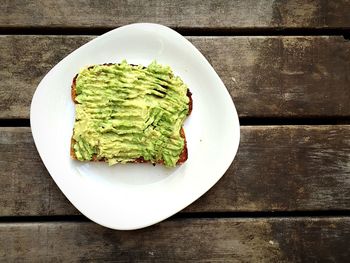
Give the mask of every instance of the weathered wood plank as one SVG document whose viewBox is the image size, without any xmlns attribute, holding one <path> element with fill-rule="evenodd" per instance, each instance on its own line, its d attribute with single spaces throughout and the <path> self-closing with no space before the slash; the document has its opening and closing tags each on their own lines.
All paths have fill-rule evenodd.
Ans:
<svg viewBox="0 0 350 263">
<path fill-rule="evenodd" d="M 190 37 L 189 40 L 202 51 L 220 75 L 233 98 L 238 110 L 240 117 L 350 117 L 350 90 L 349 86 L 350 66 L 350 43 L 341 37 Z M 0 41 L 0 79 L 0 118 L 28 118 L 31 99 L 37 85 L 44 75 L 58 62 L 65 56 L 79 46 L 93 38 L 88 36 L 1 36 Z"/>
<path fill-rule="evenodd" d="M 130 23 L 141 22 L 151 22 L 164 24 L 175 28 L 230 29 L 253 28 L 350 28 L 350 19 L 348 15 L 350 11 L 350 3 L 346 0 L 331 1 L 311 0 L 284 1 L 264 0 L 257 1 L 253 0 L 238 0 L 234 1 L 224 0 L 214 1 L 204 0 L 197 0 L 184 3 L 178 0 L 126 1 L 116 1 L 52 0 L 43 0 L 31 1 L 30 3 L 17 0 L 9 1 L 0 1 L 0 9 L 3 13 L 0 17 L 0 27 L 6 28 L 13 27 L 86 28 L 111 28 Z"/>
<path fill-rule="evenodd" d="M 263 126 L 251 127 L 247 126 L 241 128 L 241 142 L 237 157 L 224 176 L 210 191 L 193 204 L 186 208 L 185 212 L 251 211 L 276 211 L 350 209 L 350 125 L 343 126 Z M 69 203 L 54 183 L 41 161 L 33 142 L 29 128 L 0 128 L 0 135 L 0 180 L 0 189 L 6 189 L 0 192 L 0 216 L 27 215 L 61 215 L 78 214 L 74 207 Z"/>
<path fill-rule="evenodd" d="M 112 262 L 240 262 L 347 262 L 350 252 L 348 245 L 350 241 L 350 218 L 312 218 L 276 219 L 181 219 L 169 220 L 145 229 L 133 231 L 114 231 L 89 222 L 25 223 L 0 224 L 0 256 L 3 260 L 13 262 L 24 261 L 46 262 L 50 261 L 71 262 L 103 261 Z"/>
<path fill-rule="evenodd" d="M 224 176 L 208 193 L 187 209 L 191 211 L 201 211 L 205 210 L 214 211 L 274 211 L 350 209 L 350 125 L 345 126 L 273 126 L 241 127 L 241 140 L 237 157 Z"/>
</svg>

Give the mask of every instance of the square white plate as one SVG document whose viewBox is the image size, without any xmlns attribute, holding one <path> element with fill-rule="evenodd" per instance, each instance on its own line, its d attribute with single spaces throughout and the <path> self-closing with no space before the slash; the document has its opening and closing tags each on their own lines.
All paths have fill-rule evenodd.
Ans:
<svg viewBox="0 0 350 263">
<path fill-rule="evenodd" d="M 185 38 L 171 29 L 161 25 L 142 23 L 120 27 L 94 39 L 73 52 L 52 68 L 39 84 L 32 99 L 30 118 L 32 132 L 36 146 L 45 165 L 54 180 L 65 195 L 80 212 L 97 223 L 110 228 L 124 230 L 146 227 L 165 219 L 186 207 L 210 189 L 223 175 L 233 160 L 238 148 L 240 135 L 239 122 L 235 107 L 227 90 L 218 75 L 201 53 Z M 74 121 L 74 105 L 71 99 L 71 86 L 72 80 L 82 67 L 95 64 L 120 62 L 124 58 L 129 63 L 147 65 L 153 60 L 171 67 L 176 75 L 180 76 L 193 94 L 193 111 L 185 122 L 185 131 L 188 144 L 189 156 L 187 162 L 176 168 L 166 168 L 161 165 L 153 166 L 149 164 L 130 164 L 109 166 L 105 163 L 84 163 L 70 159 L 70 142 Z"/>
</svg>

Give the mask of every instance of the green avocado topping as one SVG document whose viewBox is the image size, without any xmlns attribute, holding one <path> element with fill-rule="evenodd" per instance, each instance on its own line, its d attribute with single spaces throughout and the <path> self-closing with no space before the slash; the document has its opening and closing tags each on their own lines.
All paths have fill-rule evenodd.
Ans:
<svg viewBox="0 0 350 263">
<path fill-rule="evenodd" d="M 150 162 L 155 163 L 160 160 L 164 161 L 165 166 L 174 167 L 179 159 L 185 143 L 180 134 L 180 130 L 189 112 L 189 99 L 187 95 L 188 88 L 180 78 L 174 76 L 170 67 L 161 65 L 154 61 L 147 67 L 130 65 L 124 60 L 120 64 L 106 65 L 97 65 L 81 70 L 76 79 L 76 113 L 73 136 L 73 149 L 78 160 L 87 161 L 94 157 L 105 160 L 110 164 L 129 162 L 141 157 Z"/>
</svg>

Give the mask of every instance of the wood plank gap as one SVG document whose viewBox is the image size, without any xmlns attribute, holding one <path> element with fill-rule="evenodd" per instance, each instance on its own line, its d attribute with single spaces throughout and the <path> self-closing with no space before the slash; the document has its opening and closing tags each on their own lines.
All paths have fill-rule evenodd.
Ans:
<svg viewBox="0 0 350 263">
<path fill-rule="evenodd" d="M 5 223 L 29 223 L 34 222 L 32 223 L 43 222 L 91 222 L 88 218 L 83 215 L 57 215 L 53 216 L 8 216 L 0 217 L 0 224 Z"/>
<path fill-rule="evenodd" d="M 326 36 L 342 36 L 349 41 L 350 37 L 350 30 L 346 28 L 247 28 L 219 28 L 215 29 L 209 28 L 179 28 L 173 27 L 174 30 L 185 36 Z M 115 28 L 113 27 L 96 27 L 94 28 L 88 27 L 18 27 L 0 27 L 0 35 L 101 35 Z"/>
<path fill-rule="evenodd" d="M 287 118 L 281 117 L 283 118 L 269 117 L 241 117 L 239 120 L 241 126 L 281 126 L 279 125 L 287 126 L 294 125 L 292 126 L 299 125 L 306 125 L 310 126 L 315 125 L 319 126 L 332 125 L 350 125 L 350 117 L 345 116 L 343 117 L 334 117 L 336 118 L 321 117 L 307 118 L 309 117 L 297 118 Z"/>
<path fill-rule="evenodd" d="M 296 211 L 260 212 L 191 212 L 185 212 L 177 213 L 169 219 L 196 219 L 217 218 L 226 219 L 224 218 L 233 219 L 238 218 L 257 219 L 262 218 L 266 219 L 271 218 L 281 218 L 279 219 L 288 218 L 329 218 L 346 217 L 350 217 L 350 210 L 327 210 L 323 211 Z M 6 216 L 0 217 L 0 224 L 5 223 L 10 223 L 53 222 L 91 222 L 88 218 L 83 215 L 57 215 L 53 216 Z"/>
<path fill-rule="evenodd" d="M 1 119 L 0 122 L 0 127 L 30 127 L 30 120 L 28 119 Z"/>
<path fill-rule="evenodd" d="M 179 213 L 175 214 L 172 218 L 298 218 L 311 217 L 309 218 L 316 217 L 350 217 L 350 210 L 314 210 L 316 211 L 309 210 L 304 211 L 260 211 L 252 212 L 248 211 L 232 212 L 189 212 Z"/>
</svg>

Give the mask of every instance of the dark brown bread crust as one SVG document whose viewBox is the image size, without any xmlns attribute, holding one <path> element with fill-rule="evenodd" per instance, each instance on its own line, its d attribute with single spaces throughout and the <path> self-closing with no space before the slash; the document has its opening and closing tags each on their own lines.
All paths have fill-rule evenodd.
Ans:
<svg viewBox="0 0 350 263">
<path fill-rule="evenodd" d="M 187 142 L 186 140 L 185 133 L 183 127 L 182 127 L 180 131 L 180 134 L 182 138 L 184 138 L 185 143 L 184 146 L 183 150 L 177 163 L 177 164 L 181 164 L 185 162 L 188 158 Z M 78 75 L 77 73 L 73 79 L 71 87 L 71 96 L 74 103 L 76 104 L 78 102 L 75 100 L 76 96 L 76 79 Z M 189 99 L 189 111 L 188 115 L 190 115 L 193 107 L 192 94 L 188 88 L 187 95 Z M 72 159 L 77 159 L 76 155 L 75 154 L 73 146 L 75 141 L 72 136 L 71 140 L 71 144 L 70 153 Z M 131 163 L 146 163 L 151 161 L 147 161 L 142 157 L 136 159 Z M 90 161 L 106 161 L 103 159 L 97 159 L 97 156 L 93 156 L 92 160 Z M 163 164 L 164 162 L 165 161 L 161 160 L 156 163 L 160 164 Z M 105 65 L 114 65 L 110 63 L 106 64 L 102 64 Z"/>
</svg>

